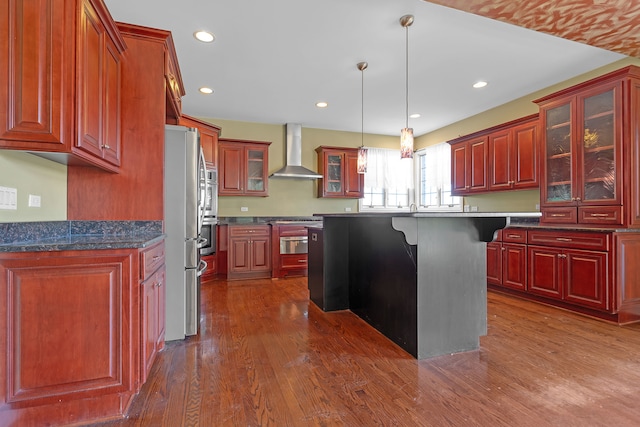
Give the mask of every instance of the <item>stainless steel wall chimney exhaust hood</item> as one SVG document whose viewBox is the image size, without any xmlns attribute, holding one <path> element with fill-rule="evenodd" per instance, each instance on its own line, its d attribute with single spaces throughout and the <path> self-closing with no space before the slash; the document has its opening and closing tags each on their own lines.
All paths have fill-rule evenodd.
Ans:
<svg viewBox="0 0 640 427">
<path fill-rule="evenodd" d="M 277 178 L 319 179 L 323 176 L 302 166 L 302 147 L 301 130 L 302 126 L 300 124 L 286 123 L 286 141 L 285 145 L 286 153 L 286 162 L 284 167 L 270 175 L 270 177 Z"/>
</svg>

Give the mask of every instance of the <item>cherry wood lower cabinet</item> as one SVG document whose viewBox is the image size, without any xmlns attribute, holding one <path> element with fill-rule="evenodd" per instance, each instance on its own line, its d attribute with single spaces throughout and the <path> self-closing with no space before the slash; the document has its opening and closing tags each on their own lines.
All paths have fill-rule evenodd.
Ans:
<svg viewBox="0 0 640 427">
<path fill-rule="evenodd" d="M 519 290 L 525 290 L 527 278 L 526 233 L 525 229 L 510 229 L 501 230 L 495 240 L 487 244 L 487 282 L 491 284 L 498 285 Z"/>
<path fill-rule="evenodd" d="M 521 231 L 526 229 L 526 245 L 502 243 L 503 251 L 501 277 L 497 277 L 495 255 L 497 242 L 488 243 L 487 283 L 491 288 L 504 291 L 622 324 L 640 321 L 640 270 L 640 230 L 609 231 L 597 230 L 592 231 L 560 229 L 528 228 L 515 233 L 508 228 L 503 231 L 503 240 L 510 235 L 522 234 Z M 519 274 L 507 274 L 508 269 L 520 264 L 522 256 L 526 252 L 526 262 L 516 270 L 526 269 L 526 279 L 521 284 Z"/>
<path fill-rule="evenodd" d="M 227 279 L 266 278 L 271 277 L 272 264 L 271 263 L 271 233 L 269 225 L 228 225 L 228 264 Z"/>
<path fill-rule="evenodd" d="M 272 241 L 272 277 L 279 278 L 308 275 L 308 246 L 307 241 L 308 231 L 306 226 L 294 225 L 277 225 L 271 225 L 272 229 L 271 237 Z M 286 253 L 281 253 L 284 248 Z M 280 241 L 283 237 L 283 242 Z"/>
<path fill-rule="evenodd" d="M 154 340 L 156 350 L 163 345 L 164 304 L 161 298 L 163 287 L 156 284 L 163 282 L 164 258 L 152 258 L 164 249 L 160 246 L 149 259 L 135 249 L 113 249 L 109 250 L 0 253 L 0 379 L 0 420 L 11 420 L 10 425 L 66 425 L 101 421 L 123 417 L 146 377 L 148 345 L 142 345 L 142 338 Z M 145 268 L 139 269 L 150 263 L 156 268 L 140 287 L 140 279 L 146 277 Z"/>
<path fill-rule="evenodd" d="M 140 269 L 141 275 L 140 279 L 141 309 L 141 362 L 142 366 L 140 374 L 141 383 L 145 383 L 158 351 L 164 349 L 165 323 L 165 283 L 166 285 L 164 243 L 161 242 L 140 252 Z"/>
</svg>

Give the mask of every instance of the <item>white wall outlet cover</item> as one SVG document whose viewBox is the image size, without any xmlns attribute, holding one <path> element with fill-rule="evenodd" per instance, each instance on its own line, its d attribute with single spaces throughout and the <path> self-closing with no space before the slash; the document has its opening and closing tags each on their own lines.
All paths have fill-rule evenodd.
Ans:
<svg viewBox="0 0 640 427">
<path fill-rule="evenodd" d="M 345 207 L 345 212 L 350 212 L 352 211 L 351 207 Z"/>
<path fill-rule="evenodd" d="M 28 201 L 28 206 L 31 207 L 41 207 L 41 197 L 38 195 L 31 195 L 30 193 Z"/>
<path fill-rule="evenodd" d="M 242 207 L 240 208 L 241 212 L 246 212 L 250 209 L 247 207 Z"/>
</svg>

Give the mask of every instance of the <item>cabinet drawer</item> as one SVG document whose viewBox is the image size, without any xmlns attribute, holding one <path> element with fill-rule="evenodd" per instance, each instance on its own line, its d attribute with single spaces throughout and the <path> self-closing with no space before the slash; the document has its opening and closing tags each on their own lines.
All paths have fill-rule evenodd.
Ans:
<svg viewBox="0 0 640 427">
<path fill-rule="evenodd" d="M 529 230 L 528 233 L 527 243 L 535 245 L 548 246 L 567 248 L 608 251 L 610 246 L 610 234 L 606 233 L 600 233 L 547 230 Z"/>
<path fill-rule="evenodd" d="M 307 268 L 307 254 L 280 254 L 281 260 L 281 269 L 294 269 Z"/>
<path fill-rule="evenodd" d="M 264 236 L 268 236 L 270 233 L 270 225 L 261 225 L 259 226 L 229 226 L 228 228 L 230 237 L 237 237 L 258 236 L 256 235 Z"/>
<path fill-rule="evenodd" d="M 279 226 L 279 235 L 282 236 L 307 236 L 307 227 L 305 226 L 300 226 L 283 225 Z"/>
<path fill-rule="evenodd" d="M 578 210 L 579 222 L 582 223 L 608 225 L 622 225 L 622 206 L 599 206 L 597 207 L 579 207 Z"/>
<path fill-rule="evenodd" d="M 502 233 L 502 241 L 505 242 L 516 243 L 520 243 L 524 244 L 527 243 L 527 230 L 523 229 L 511 228 L 505 228 Z"/>
<path fill-rule="evenodd" d="M 544 223 L 567 224 L 577 224 L 577 209 L 574 207 L 557 207 L 555 208 L 547 208 L 543 209 L 541 213 L 542 215 L 540 221 Z"/>
<path fill-rule="evenodd" d="M 159 267 L 165 263 L 165 249 L 164 242 L 160 243 L 147 249 L 140 253 L 140 279 L 144 281 L 154 273 Z"/>
</svg>

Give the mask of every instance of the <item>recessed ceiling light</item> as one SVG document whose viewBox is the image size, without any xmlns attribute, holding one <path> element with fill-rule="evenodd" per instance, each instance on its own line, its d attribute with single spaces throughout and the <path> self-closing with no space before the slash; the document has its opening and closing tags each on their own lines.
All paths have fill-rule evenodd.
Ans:
<svg viewBox="0 0 640 427">
<path fill-rule="evenodd" d="M 206 87 L 203 87 L 199 88 L 199 91 L 204 94 L 211 94 L 213 93 L 213 89 Z"/>
<path fill-rule="evenodd" d="M 413 119 L 421 117 L 422 116 L 418 113 L 413 113 L 415 114 L 411 114 L 409 117 Z"/>
<path fill-rule="evenodd" d="M 212 42 L 215 40 L 215 36 L 213 34 L 206 31 L 198 31 L 194 33 L 194 37 L 199 40 L 203 42 L 208 43 Z"/>
<path fill-rule="evenodd" d="M 315 103 L 316 107 L 320 108 L 324 108 L 328 107 L 328 103 L 323 101 L 322 101 Z"/>
<path fill-rule="evenodd" d="M 485 81 L 479 81 L 473 84 L 474 89 L 475 88 L 482 88 L 486 86 L 487 86 L 488 83 Z"/>
</svg>

